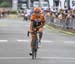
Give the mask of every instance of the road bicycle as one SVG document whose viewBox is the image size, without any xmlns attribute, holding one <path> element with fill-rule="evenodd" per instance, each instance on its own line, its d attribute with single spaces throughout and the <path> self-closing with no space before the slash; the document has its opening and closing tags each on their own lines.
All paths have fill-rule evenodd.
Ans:
<svg viewBox="0 0 75 64">
<path fill-rule="evenodd" d="M 38 42 L 38 33 L 40 32 L 35 31 L 37 32 L 33 32 L 35 36 L 35 38 L 32 43 L 32 47 L 34 48 L 31 48 L 32 53 L 31 57 L 32 55 L 32 59 L 36 59 L 37 55 L 38 47 L 39 40 Z M 29 35 L 30 31 L 29 33 L 28 31 L 28 37 Z"/>
</svg>

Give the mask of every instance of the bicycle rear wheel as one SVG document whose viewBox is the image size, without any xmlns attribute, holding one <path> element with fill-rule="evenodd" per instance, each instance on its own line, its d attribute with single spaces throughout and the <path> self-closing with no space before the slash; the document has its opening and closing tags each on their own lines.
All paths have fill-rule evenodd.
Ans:
<svg viewBox="0 0 75 64">
<path fill-rule="evenodd" d="M 37 48 L 35 51 L 35 60 L 37 56 Z"/>
<path fill-rule="evenodd" d="M 32 59 L 35 59 L 35 51 L 33 47 L 32 52 Z"/>
<path fill-rule="evenodd" d="M 32 52 L 32 59 L 36 59 L 37 53 L 37 49 L 34 49 L 33 47 Z"/>
<path fill-rule="evenodd" d="M 32 59 L 36 59 L 38 47 L 38 42 L 37 33 L 35 33 L 35 37 L 36 36 L 34 40 L 33 39 L 32 47 L 33 45 L 32 52 Z"/>
</svg>

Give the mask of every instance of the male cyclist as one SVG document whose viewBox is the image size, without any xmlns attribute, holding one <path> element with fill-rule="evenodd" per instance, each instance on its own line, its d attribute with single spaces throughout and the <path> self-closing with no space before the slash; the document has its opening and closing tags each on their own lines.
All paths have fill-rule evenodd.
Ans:
<svg viewBox="0 0 75 64">
<path fill-rule="evenodd" d="M 34 13 L 31 15 L 30 20 L 30 30 L 29 30 L 31 33 L 31 48 L 33 48 L 32 44 L 35 37 L 35 36 L 34 32 L 37 31 L 39 32 L 39 42 L 41 42 L 41 40 L 43 33 L 43 28 L 45 24 L 45 21 L 44 16 L 41 12 L 41 8 L 37 7 L 35 8 L 34 9 Z"/>
</svg>

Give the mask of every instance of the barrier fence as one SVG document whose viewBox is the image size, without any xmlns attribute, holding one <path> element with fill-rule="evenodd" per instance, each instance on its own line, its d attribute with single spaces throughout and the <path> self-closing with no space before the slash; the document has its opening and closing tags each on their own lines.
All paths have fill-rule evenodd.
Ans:
<svg viewBox="0 0 75 64">
<path fill-rule="evenodd" d="M 46 23 L 49 25 L 50 25 L 61 28 L 66 29 L 71 29 L 75 31 L 75 18 L 65 19 L 67 18 L 63 19 L 60 19 L 56 17 L 49 16 L 45 16 Z"/>
</svg>

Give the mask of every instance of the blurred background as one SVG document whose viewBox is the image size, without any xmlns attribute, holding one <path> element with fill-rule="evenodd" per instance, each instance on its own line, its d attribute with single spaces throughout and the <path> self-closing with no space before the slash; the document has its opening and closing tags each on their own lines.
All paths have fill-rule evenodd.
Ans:
<svg viewBox="0 0 75 64">
<path fill-rule="evenodd" d="M 66 5 L 66 7 L 69 9 L 69 8 L 74 8 L 74 5 L 75 5 L 75 0 L 0 0 L 0 8 L 7 8 L 8 9 L 8 8 L 13 10 L 17 10 L 17 9 L 25 9 L 25 8 L 29 8 L 30 9 L 30 8 L 36 7 L 36 6 L 39 6 L 43 8 L 44 5 L 46 9 L 47 7 L 52 9 L 54 9 L 54 8 L 58 7 L 59 10 L 61 8 L 61 9 L 64 9 Z M 43 2 L 44 2 L 44 3 Z M 62 3 L 61 3 L 62 2 Z M 43 3 L 43 4 L 42 3 Z"/>
</svg>

